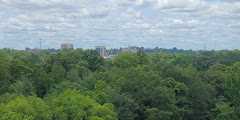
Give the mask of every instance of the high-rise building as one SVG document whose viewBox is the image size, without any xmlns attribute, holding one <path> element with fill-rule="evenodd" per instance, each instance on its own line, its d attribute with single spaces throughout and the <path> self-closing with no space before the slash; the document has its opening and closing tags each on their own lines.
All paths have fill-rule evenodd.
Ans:
<svg viewBox="0 0 240 120">
<path fill-rule="evenodd" d="M 25 51 L 30 52 L 31 49 L 28 47 L 27 48 L 26 46 Z"/>
<path fill-rule="evenodd" d="M 65 44 L 61 44 L 61 50 L 66 49 L 73 49 L 73 44 L 71 43 L 63 43 Z"/>
<path fill-rule="evenodd" d="M 104 56 L 102 57 L 106 56 L 106 46 L 95 46 L 95 50 L 102 56 Z"/>
<path fill-rule="evenodd" d="M 30 51 L 33 52 L 39 52 L 41 50 L 39 49 L 36 47 L 37 48 L 33 47 L 35 48 Z"/>
</svg>

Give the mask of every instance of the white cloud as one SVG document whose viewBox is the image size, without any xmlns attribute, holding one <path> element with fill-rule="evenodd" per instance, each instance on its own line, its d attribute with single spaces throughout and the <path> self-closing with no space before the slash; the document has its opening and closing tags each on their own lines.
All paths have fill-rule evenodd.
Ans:
<svg viewBox="0 0 240 120">
<path fill-rule="evenodd" d="M 93 48 L 95 44 L 109 46 L 113 48 L 123 46 L 130 44 L 138 46 L 153 47 L 160 45 L 159 47 L 176 47 L 188 49 L 200 49 L 195 46 L 202 46 L 203 43 L 209 44 L 207 48 L 211 49 L 215 40 L 219 40 L 219 48 L 225 48 L 224 44 L 228 44 L 228 49 L 233 44 L 226 42 L 230 39 L 234 41 L 239 40 L 240 22 L 239 23 L 240 13 L 240 3 L 236 0 L 155 0 L 105 0 L 103 1 L 95 0 L 12 0 L 0 0 L 0 41 L 7 47 L 22 49 L 23 46 L 38 46 L 38 43 L 33 42 L 39 38 L 43 38 L 43 44 L 45 48 L 52 47 L 59 48 L 61 42 L 73 42 L 76 47 L 89 48 Z"/>
<path fill-rule="evenodd" d="M 127 12 L 126 13 L 122 13 L 121 16 L 124 17 L 129 18 L 140 17 L 141 15 L 142 14 L 138 11 L 136 11 L 132 8 L 128 8 Z"/>
<path fill-rule="evenodd" d="M 159 33 L 164 33 L 164 31 L 162 30 L 151 29 L 150 31 L 149 29 L 149 32 L 156 33 L 156 32 Z"/>
<path fill-rule="evenodd" d="M 174 19 L 166 18 L 168 19 L 166 19 L 161 22 L 156 23 L 156 27 L 163 28 L 161 27 L 168 28 L 176 28 L 180 27 L 187 28 L 189 27 L 191 29 L 193 27 L 197 27 L 201 25 L 205 24 L 205 22 L 198 20 L 190 19 L 190 20 Z"/>
<path fill-rule="evenodd" d="M 173 19 L 173 23 L 176 24 L 183 24 L 183 21 L 179 19 Z"/>
<path fill-rule="evenodd" d="M 133 22 L 129 22 L 125 25 L 121 27 L 123 28 L 136 29 L 147 29 L 151 28 L 151 24 L 147 23 L 143 23 Z"/>
<path fill-rule="evenodd" d="M 205 1 L 199 0 L 136 0 L 133 2 L 129 2 L 136 6 L 150 7 L 150 8 L 163 10 L 165 9 L 179 11 L 189 11 L 200 9 L 204 9 L 207 4 Z"/>
<path fill-rule="evenodd" d="M 213 14 L 209 17 L 217 17 L 226 18 L 231 17 L 229 18 L 236 17 L 240 17 L 240 14 L 238 14 L 240 11 L 240 2 L 228 3 L 224 2 L 226 3 L 221 3 L 217 2 L 219 3 L 213 4 L 211 5 L 208 11 L 210 13 L 211 13 Z"/>
</svg>

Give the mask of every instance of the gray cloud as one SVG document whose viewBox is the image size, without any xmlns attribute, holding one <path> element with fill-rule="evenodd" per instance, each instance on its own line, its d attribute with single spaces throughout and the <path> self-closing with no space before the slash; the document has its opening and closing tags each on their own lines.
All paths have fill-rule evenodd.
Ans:
<svg viewBox="0 0 240 120">
<path fill-rule="evenodd" d="M 227 49 L 238 48 L 240 43 L 239 37 L 240 25 L 239 19 L 240 17 L 240 3 L 236 0 L 149 0 L 106 0 L 102 1 L 96 0 L 36 0 L 0 0 L 0 39 L 1 43 L 0 48 L 5 48 L 24 49 L 24 47 L 39 47 L 39 39 L 42 39 L 43 48 L 59 48 L 61 43 L 68 42 L 73 42 L 75 47 L 80 47 L 85 49 L 92 48 L 96 45 L 105 45 L 109 48 L 114 48 L 124 47 L 129 44 L 138 46 L 151 47 L 157 47 L 169 48 L 174 47 L 188 49 L 203 49 L 203 44 L 206 44 L 208 49 L 214 49 L 214 44 L 216 40 L 218 45 L 217 49 Z"/>
</svg>

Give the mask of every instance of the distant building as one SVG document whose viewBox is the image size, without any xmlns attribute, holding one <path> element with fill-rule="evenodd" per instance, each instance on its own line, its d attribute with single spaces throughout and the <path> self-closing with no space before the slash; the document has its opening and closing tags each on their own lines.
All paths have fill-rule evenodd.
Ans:
<svg viewBox="0 0 240 120">
<path fill-rule="evenodd" d="M 122 52 L 128 52 L 137 53 L 137 48 L 134 46 L 129 46 L 128 48 L 124 48 L 123 47 Z"/>
<path fill-rule="evenodd" d="M 30 52 L 31 49 L 28 47 L 27 48 L 26 46 L 25 51 Z"/>
<path fill-rule="evenodd" d="M 30 51 L 33 52 L 39 52 L 41 50 L 39 49 L 36 47 L 37 48 L 33 47 L 35 48 Z"/>
<path fill-rule="evenodd" d="M 61 44 L 61 50 L 66 49 L 73 49 L 73 44 L 71 43 L 63 43 L 65 44 Z"/>
<path fill-rule="evenodd" d="M 56 50 L 55 48 L 48 48 L 48 51 L 54 54 L 57 54 L 60 50 L 61 49 Z"/>
<path fill-rule="evenodd" d="M 95 50 L 102 56 L 104 56 L 102 57 L 106 56 L 106 46 L 95 46 Z"/>
</svg>

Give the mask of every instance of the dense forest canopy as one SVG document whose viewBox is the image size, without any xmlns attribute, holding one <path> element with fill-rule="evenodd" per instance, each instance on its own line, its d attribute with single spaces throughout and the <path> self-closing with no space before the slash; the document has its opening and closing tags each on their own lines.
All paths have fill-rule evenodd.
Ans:
<svg viewBox="0 0 240 120">
<path fill-rule="evenodd" d="M 29 52 L 6 49 L 0 51 L 0 119 L 3 120 L 92 120 L 188 120 L 233 120 L 240 119 L 240 50 L 228 51 L 229 50 L 216 51 L 204 51 L 198 54 L 194 53 L 187 54 L 179 53 L 169 53 L 159 52 L 148 54 L 140 50 L 136 53 L 120 53 L 115 59 L 105 59 L 98 54 L 96 50 L 84 50 L 80 49 L 72 50 L 64 50 L 54 54 L 44 50 L 39 52 Z"/>
</svg>

